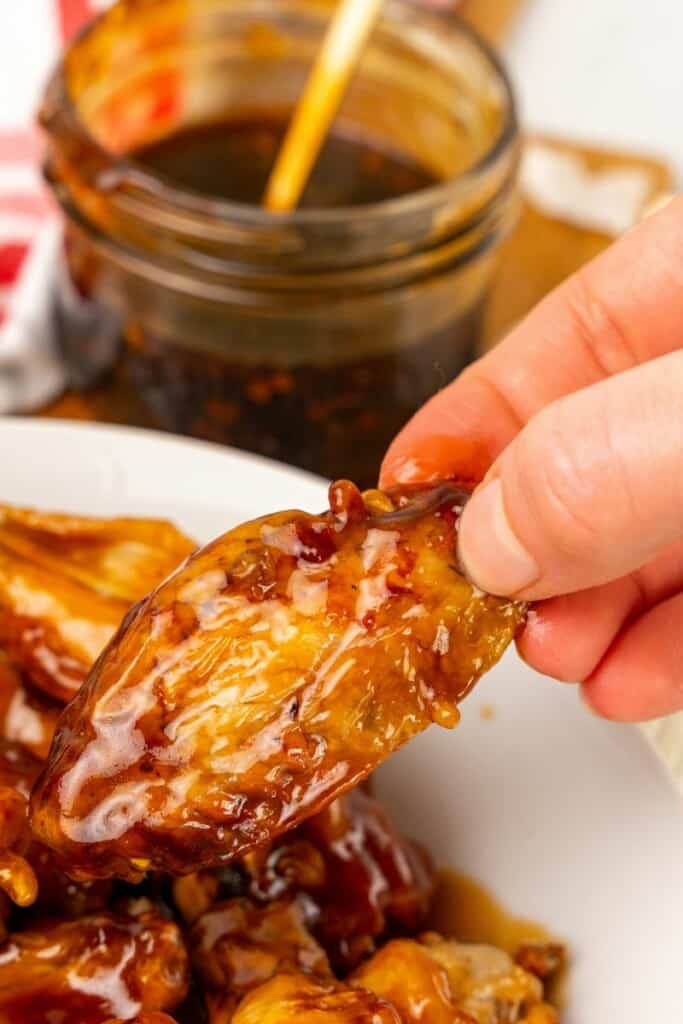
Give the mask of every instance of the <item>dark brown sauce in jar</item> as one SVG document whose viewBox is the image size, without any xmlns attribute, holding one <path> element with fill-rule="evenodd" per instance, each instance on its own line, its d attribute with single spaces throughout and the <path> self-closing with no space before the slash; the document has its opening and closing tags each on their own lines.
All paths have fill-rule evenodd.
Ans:
<svg viewBox="0 0 683 1024">
<path fill-rule="evenodd" d="M 121 1 L 72 46 L 49 87 L 41 117 L 48 136 L 47 173 L 66 215 L 64 271 L 57 291 L 57 319 L 74 389 L 99 386 L 98 418 L 128 420 L 234 445 L 332 477 L 350 477 L 369 487 L 376 481 L 382 455 L 396 433 L 423 403 L 457 374 L 475 354 L 484 303 L 500 245 L 515 218 L 514 184 L 518 153 L 515 112 L 507 81 L 493 54 L 454 18 L 401 3 L 387 12 L 372 37 L 298 211 L 285 217 L 268 214 L 259 205 L 280 144 L 328 22 L 317 0 L 292 0 L 264 11 L 246 0 L 197 0 L 191 5 Z"/>
<path fill-rule="evenodd" d="M 271 364 L 251 365 L 168 345 L 166 341 L 150 333 L 127 335 L 128 346 L 116 370 L 123 391 L 132 390 L 142 395 L 154 426 L 255 452 L 331 478 L 348 475 L 364 488 L 376 484 L 382 456 L 400 429 L 427 399 L 447 384 L 473 358 L 482 310 L 478 307 L 452 327 L 423 339 L 409 350 L 329 365 L 280 366 Z M 287 344 L 286 330 L 281 338 Z"/>
<path fill-rule="evenodd" d="M 173 184 L 207 196 L 257 206 L 261 203 L 275 160 L 284 140 L 291 115 L 286 112 L 243 118 L 189 127 L 137 150 L 133 156 L 141 165 L 154 171 Z M 342 125 L 335 130 L 325 143 L 300 204 L 301 209 L 327 209 L 376 203 L 399 198 L 436 184 L 438 178 L 403 154 L 382 148 L 377 141 L 354 133 Z"/>
<path fill-rule="evenodd" d="M 380 460 L 392 439 L 419 406 L 457 374 L 474 353 L 481 311 L 480 302 L 437 331 L 421 333 L 421 323 L 414 323 L 415 344 L 395 348 L 390 339 L 397 326 L 394 317 L 383 327 L 388 336 L 374 351 L 349 359 L 343 351 L 344 339 L 323 322 L 317 330 L 330 334 L 330 347 L 338 346 L 338 358 L 320 363 L 306 361 L 290 364 L 286 358 L 265 362 L 232 358 L 234 329 L 226 322 L 221 355 L 179 344 L 133 322 L 121 325 L 125 346 L 115 370 L 119 390 L 139 395 L 155 426 L 252 451 L 331 477 L 350 476 L 366 487 L 376 483 Z M 169 184 L 200 195 L 258 206 L 289 122 L 287 114 L 197 125 L 134 151 L 135 162 Z M 437 184 L 437 179 L 417 163 L 342 128 L 327 140 L 301 203 L 304 210 L 348 208 L 402 198 Z M 259 332 L 275 332 L 285 357 L 291 349 L 297 327 L 261 321 L 254 329 L 254 351 L 258 352 Z M 62 318 L 68 351 L 77 325 L 68 315 Z M 72 273 L 81 295 L 92 297 L 87 279 Z M 72 357 L 82 368 L 83 352 L 71 344 Z M 105 309 L 101 322 L 111 332 Z"/>
<path fill-rule="evenodd" d="M 425 339 L 411 351 L 395 352 L 349 361 L 342 358 L 333 365 L 259 365 L 231 361 L 229 336 L 224 357 L 214 358 L 189 350 L 173 349 L 153 334 L 129 334 L 126 354 L 120 369 L 126 385 L 142 395 L 156 422 L 175 431 L 235 445 L 329 476 L 349 475 L 367 487 L 376 481 L 381 456 L 393 437 L 423 401 L 458 372 L 473 352 L 477 329 L 478 312 Z M 255 206 L 259 205 L 290 119 L 284 114 L 194 126 L 134 152 L 135 160 L 173 185 L 207 196 Z M 327 140 L 302 199 L 301 209 L 329 209 L 377 203 L 412 194 L 437 183 L 435 177 L 415 162 L 341 128 Z M 284 349 L 288 348 L 288 330 L 283 324 L 279 336 Z"/>
</svg>

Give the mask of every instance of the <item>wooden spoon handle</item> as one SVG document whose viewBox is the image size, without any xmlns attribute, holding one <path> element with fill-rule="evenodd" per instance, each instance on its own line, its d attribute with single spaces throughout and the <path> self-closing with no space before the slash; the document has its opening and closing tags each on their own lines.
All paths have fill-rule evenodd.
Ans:
<svg viewBox="0 0 683 1024">
<path fill-rule="evenodd" d="M 380 14 L 383 0 L 342 0 L 329 29 L 301 100 L 298 105 L 270 179 L 263 202 L 266 209 L 281 213 L 293 210 L 298 205 L 322 146 L 345 95 L 352 76 L 362 55 L 365 45 Z"/>
</svg>

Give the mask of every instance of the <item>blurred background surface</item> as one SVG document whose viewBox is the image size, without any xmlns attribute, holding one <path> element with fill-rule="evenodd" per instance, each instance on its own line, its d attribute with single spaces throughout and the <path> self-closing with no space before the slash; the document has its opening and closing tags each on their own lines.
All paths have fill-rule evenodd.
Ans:
<svg viewBox="0 0 683 1024">
<path fill-rule="evenodd" d="M 678 128 L 680 104 L 683 100 L 683 67 L 680 45 L 683 34 L 683 5 L 675 0 L 566 0 L 529 0 L 520 6 L 518 17 L 512 22 L 508 38 L 503 41 L 503 50 L 515 82 L 524 123 L 534 131 L 549 132 L 604 145 L 648 151 L 672 161 L 680 178 L 683 173 L 683 134 Z"/>
</svg>

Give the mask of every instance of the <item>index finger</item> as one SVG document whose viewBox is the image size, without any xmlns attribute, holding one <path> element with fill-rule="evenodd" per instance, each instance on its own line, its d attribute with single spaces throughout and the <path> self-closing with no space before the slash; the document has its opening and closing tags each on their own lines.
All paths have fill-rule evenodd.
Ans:
<svg viewBox="0 0 683 1024">
<path fill-rule="evenodd" d="M 642 223 L 553 292 L 493 350 L 432 399 L 399 434 L 388 451 L 381 471 L 381 485 L 458 477 L 478 482 L 508 443 L 534 414 L 558 398 L 683 346 L 683 195 Z"/>
</svg>

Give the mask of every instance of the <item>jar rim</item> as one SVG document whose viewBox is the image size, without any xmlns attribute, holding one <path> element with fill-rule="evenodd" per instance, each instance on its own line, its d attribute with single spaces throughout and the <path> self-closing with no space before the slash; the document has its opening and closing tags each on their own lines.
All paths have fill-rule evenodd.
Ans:
<svg viewBox="0 0 683 1024">
<path fill-rule="evenodd" d="M 50 132 L 51 114 L 58 106 L 66 127 L 78 144 L 86 146 L 96 163 L 107 167 L 105 173 L 98 177 L 100 186 L 106 193 L 131 187 L 153 206 L 173 209 L 181 215 L 227 222 L 247 230 L 292 229 L 343 224 L 352 228 L 362 223 L 367 229 L 368 221 L 392 220 L 398 217 L 425 214 L 432 208 L 470 192 L 485 175 L 507 156 L 513 155 L 511 174 L 517 162 L 516 150 L 519 128 L 516 99 L 510 78 L 503 62 L 495 50 L 476 29 L 452 11 L 418 9 L 400 0 L 394 0 L 382 17 L 391 21 L 391 7 L 401 10 L 405 22 L 431 23 L 434 30 L 439 26 L 455 32 L 473 44 L 488 65 L 501 89 L 502 120 L 499 130 L 483 154 L 465 170 L 410 194 L 360 205 L 330 208 L 298 209 L 288 213 L 276 213 L 254 205 L 203 194 L 175 184 L 161 174 L 152 172 L 133 156 L 112 154 L 90 131 L 80 116 L 68 85 L 66 62 L 71 49 L 81 43 L 105 21 L 108 12 L 104 11 L 85 26 L 72 42 L 58 64 L 48 85 L 45 104 L 41 116 L 43 126 Z"/>
</svg>

